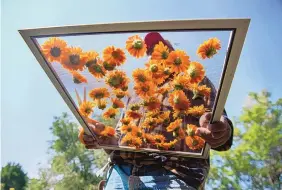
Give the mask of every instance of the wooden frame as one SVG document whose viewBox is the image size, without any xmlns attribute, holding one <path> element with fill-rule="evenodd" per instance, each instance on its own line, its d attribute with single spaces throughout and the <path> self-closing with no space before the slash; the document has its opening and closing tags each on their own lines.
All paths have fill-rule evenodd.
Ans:
<svg viewBox="0 0 282 190">
<path fill-rule="evenodd" d="M 223 71 L 221 76 L 220 83 L 213 109 L 212 122 L 219 120 L 223 112 L 226 101 L 231 85 L 241 52 L 244 42 L 250 21 L 250 19 L 207 19 L 203 20 L 186 20 L 164 21 L 136 22 L 103 24 L 70 26 L 54 27 L 18 30 L 40 64 L 63 98 L 80 123 L 87 133 L 92 134 L 95 139 L 95 134 L 87 128 L 88 126 L 77 111 L 72 100 L 60 82 L 46 63 L 36 43 L 35 38 L 54 36 L 79 35 L 86 34 L 112 33 L 135 32 L 158 31 L 173 31 L 177 30 L 194 31 L 231 31 L 231 35 L 230 37 L 228 51 L 226 55 Z M 173 151 L 165 151 L 165 154 L 172 154 L 178 156 L 183 156 L 203 158 L 207 158 L 209 155 L 209 151 L 210 147 L 207 143 L 201 155 L 197 154 Z M 110 149 L 129 151 L 136 151 L 141 152 L 145 151 L 162 153 L 163 151 L 152 149 L 147 149 L 137 150 L 133 148 L 112 146 L 101 146 L 101 148 Z"/>
</svg>

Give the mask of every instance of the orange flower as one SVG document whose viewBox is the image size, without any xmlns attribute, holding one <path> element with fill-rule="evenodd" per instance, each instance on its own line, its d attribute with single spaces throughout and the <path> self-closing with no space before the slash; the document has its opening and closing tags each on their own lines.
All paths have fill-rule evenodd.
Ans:
<svg viewBox="0 0 282 190">
<path fill-rule="evenodd" d="M 128 95 L 128 93 L 119 89 L 114 90 L 113 92 L 116 96 L 116 97 L 120 99 L 127 95 Z"/>
<path fill-rule="evenodd" d="M 97 99 L 101 99 L 106 98 L 110 96 L 110 94 L 107 88 L 96 88 L 92 89 L 89 93 L 89 95 L 92 99 L 96 100 Z"/>
<path fill-rule="evenodd" d="M 190 78 L 185 75 L 178 75 L 177 78 L 176 76 L 172 82 L 172 84 L 175 90 L 181 90 L 188 89 L 190 85 L 189 79 Z"/>
<path fill-rule="evenodd" d="M 169 123 L 170 119 L 170 111 L 166 111 L 160 114 L 158 119 L 158 123 L 163 123 L 165 125 Z"/>
<path fill-rule="evenodd" d="M 63 40 L 55 37 L 51 37 L 53 38 L 50 38 L 46 41 L 44 43 L 41 47 L 43 53 L 45 58 L 50 62 L 55 62 L 53 61 L 61 62 L 62 57 L 68 52 L 67 43 Z"/>
<path fill-rule="evenodd" d="M 186 97 L 185 93 L 181 90 L 177 90 L 173 92 L 169 95 L 169 99 L 168 100 L 170 104 L 176 111 L 180 111 L 184 112 L 188 111 L 188 109 L 190 106 L 190 102 L 188 98 Z"/>
<path fill-rule="evenodd" d="M 70 47 L 68 52 L 67 52 L 66 56 L 62 57 L 61 63 L 64 68 L 68 70 L 83 70 L 87 60 L 87 56 L 83 53 L 81 48 L 77 47 Z"/>
<path fill-rule="evenodd" d="M 152 111 L 159 110 L 161 106 L 161 103 L 159 99 L 155 97 L 149 97 L 148 99 L 144 100 L 144 106 L 148 109 L 146 110 Z"/>
<path fill-rule="evenodd" d="M 173 132 L 178 131 L 182 124 L 182 119 L 179 119 L 175 120 L 176 121 L 170 123 L 168 127 L 166 128 L 167 132 Z"/>
<path fill-rule="evenodd" d="M 132 119 L 140 119 L 142 116 L 142 114 L 136 111 L 132 111 L 130 110 L 126 112 L 127 117 L 131 118 Z"/>
<path fill-rule="evenodd" d="M 167 46 L 163 44 L 164 43 L 160 41 L 159 44 L 155 45 L 154 50 L 151 57 L 154 60 L 166 60 L 168 58 L 169 54 L 169 50 Z"/>
<path fill-rule="evenodd" d="M 198 150 L 203 148 L 205 144 L 205 143 L 204 139 L 198 136 L 187 136 L 185 139 L 186 145 L 192 150 Z"/>
<path fill-rule="evenodd" d="M 137 133 L 138 129 L 139 128 L 135 125 L 125 125 L 121 126 L 121 130 L 120 128 L 122 134 L 132 133 L 133 135 Z"/>
<path fill-rule="evenodd" d="M 153 135 L 149 133 L 146 133 L 145 132 L 144 137 L 147 143 L 150 143 L 154 145 L 156 143 L 154 135 Z"/>
<path fill-rule="evenodd" d="M 149 118 L 146 118 L 142 124 L 142 128 L 146 129 L 150 129 L 150 130 L 156 127 L 158 123 L 157 122 L 157 118 L 147 117 Z"/>
<path fill-rule="evenodd" d="M 149 70 L 149 74 L 151 75 L 152 81 L 156 84 L 160 84 L 164 82 L 164 81 L 168 76 L 164 74 L 164 68 L 162 62 L 157 60 L 150 60 L 149 62 L 145 64 L 148 70 Z"/>
<path fill-rule="evenodd" d="M 71 71 L 71 73 L 73 76 L 73 82 L 77 84 L 83 83 L 87 83 L 87 81 L 86 77 L 83 76 L 83 75 L 76 71 Z"/>
<path fill-rule="evenodd" d="M 132 74 L 133 78 L 136 83 L 143 83 L 151 80 L 151 76 L 150 78 L 148 71 L 144 69 L 141 69 L 137 68 L 139 69 L 135 69 Z"/>
<path fill-rule="evenodd" d="M 162 135 L 161 134 L 158 134 L 154 135 L 154 136 L 156 143 L 161 143 L 165 142 L 166 138 Z"/>
<path fill-rule="evenodd" d="M 193 92 L 193 96 L 194 95 L 192 99 L 196 99 L 197 97 L 202 96 L 207 97 L 209 99 L 211 91 L 211 88 L 210 88 L 205 85 L 191 84 L 193 85 L 190 85 L 189 89 Z"/>
<path fill-rule="evenodd" d="M 113 71 L 115 69 L 116 65 L 114 63 L 110 63 L 105 61 L 102 63 L 104 69 L 108 71 Z"/>
<path fill-rule="evenodd" d="M 93 102 L 88 101 L 84 101 L 80 104 L 79 109 L 79 111 L 81 115 L 85 117 L 89 117 L 91 113 L 92 114 L 93 113 L 93 109 L 95 105 Z"/>
<path fill-rule="evenodd" d="M 191 62 L 189 67 L 187 71 L 188 76 L 190 80 L 190 83 L 198 83 L 202 81 L 205 76 L 205 71 L 203 65 L 198 62 Z"/>
<path fill-rule="evenodd" d="M 99 56 L 99 54 L 95 51 L 89 51 L 85 53 L 86 59 L 86 65 L 87 67 L 92 64 L 96 64 L 97 60 Z"/>
<path fill-rule="evenodd" d="M 153 95 L 155 91 L 156 87 L 152 82 L 147 82 L 143 83 L 139 83 L 134 86 L 134 91 L 135 89 L 136 94 L 142 98 L 147 98 Z"/>
<path fill-rule="evenodd" d="M 177 139 L 184 139 L 185 137 L 185 130 L 184 132 L 183 128 L 178 128 L 180 129 L 176 132 L 178 133 L 174 135 L 177 137 L 179 138 Z"/>
<path fill-rule="evenodd" d="M 125 72 L 117 70 L 116 70 L 109 72 L 105 80 L 106 84 L 107 84 L 111 87 L 115 89 L 120 89 L 124 87 L 128 87 L 127 86 L 129 82 L 129 80 L 126 75 Z"/>
<path fill-rule="evenodd" d="M 113 46 L 108 46 L 108 47 L 104 49 L 103 53 L 103 57 L 104 61 L 106 61 L 108 63 L 113 64 L 117 66 L 119 66 L 123 64 L 126 60 L 125 54 L 123 50 L 119 48 L 117 48 Z"/>
<path fill-rule="evenodd" d="M 131 55 L 137 58 L 143 57 L 145 54 L 147 50 L 147 47 L 143 40 L 137 35 L 136 35 L 129 37 L 127 41 L 126 42 L 126 48 L 130 54 Z"/>
<path fill-rule="evenodd" d="M 112 99 L 112 104 L 113 102 L 112 107 L 115 108 L 124 108 L 124 104 L 120 99 L 114 98 L 116 99 Z"/>
<path fill-rule="evenodd" d="M 179 140 L 175 139 L 174 140 L 169 142 L 157 143 L 158 148 L 162 149 L 163 150 L 167 150 L 171 149 L 175 147 L 175 145 L 178 141 Z"/>
<path fill-rule="evenodd" d="M 88 71 L 96 78 L 103 78 L 105 76 L 106 72 L 106 71 L 103 66 L 102 63 L 104 62 L 98 58 L 96 59 L 94 60 L 96 61 L 88 61 L 86 65 L 88 67 Z"/>
<path fill-rule="evenodd" d="M 115 118 L 116 114 L 117 116 L 118 110 L 113 108 L 110 108 L 104 112 L 103 116 L 105 119 L 114 118 Z"/>
<path fill-rule="evenodd" d="M 100 133 L 101 136 L 106 137 L 113 137 L 115 134 L 115 129 L 113 127 L 107 126 L 106 126 L 104 130 Z"/>
<path fill-rule="evenodd" d="M 157 89 L 156 93 L 163 95 L 167 94 L 171 88 L 172 87 L 167 86 L 166 87 L 162 87 Z"/>
<path fill-rule="evenodd" d="M 178 50 L 170 52 L 168 57 L 166 61 L 166 65 L 171 68 L 171 72 L 173 72 L 177 74 L 181 72 L 185 72 L 188 69 L 189 65 L 190 62 L 189 57 L 185 52 L 180 50 Z"/>
<path fill-rule="evenodd" d="M 130 133 L 128 133 L 122 138 L 121 143 L 123 145 L 128 145 L 132 144 L 133 139 L 133 135 Z"/>
<path fill-rule="evenodd" d="M 121 118 L 121 123 L 124 125 L 129 125 L 131 122 L 133 120 L 127 117 L 126 117 L 122 119 Z"/>
<path fill-rule="evenodd" d="M 216 38 L 210 38 L 210 39 L 206 41 L 202 44 L 199 47 L 197 51 L 198 56 L 203 59 L 210 58 L 212 58 L 216 53 L 217 55 L 217 50 L 220 50 L 221 49 L 221 45 L 219 40 Z"/>
<path fill-rule="evenodd" d="M 198 127 L 195 125 L 191 124 L 187 124 L 187 128 L 186 133 L 187 131 L 188 136 L 194 136 L 196 131 Z"/>
<path fill-rule="evenodd" d="M 132 146 L 137 147 L 135 148 L 139 148 L 142 144 L 142 139 L 139 137 L 134 137 L 132 140 Z"/>
<path fill-rule="evenodd" d="M 194 106 L 189 108 L 188 113 L 189 114 L 193 116 L 198 117 L 204 114 L 206 111 L 207 109 L 203 106 L 205 105 L 202 105 L 198 106 Z"/>
<path fill-rule="evenodd" d="M 102 110 L 104 110 L 105 109 L 107 105 L 107 101 L 103 99 L 97 99 L 96 102 L 98 108 Z"/>
</svg>

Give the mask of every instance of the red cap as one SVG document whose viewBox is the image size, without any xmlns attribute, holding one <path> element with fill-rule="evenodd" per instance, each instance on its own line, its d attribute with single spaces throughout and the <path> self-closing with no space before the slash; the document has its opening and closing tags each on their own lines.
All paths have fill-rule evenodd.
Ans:
<svg viewBox="0 0 282 190">
<path fill-rule="evenodd" d="M 165 40 L 164 39 L 158 32 L 151 32 L 146 35 L 144 40 L 146 45 L 147 45 L 147 55 L 153 47 L 161 41 L 163 44 L 167 46 L 170 50 L 174 50 L 174 48 Z"/>
</svg>

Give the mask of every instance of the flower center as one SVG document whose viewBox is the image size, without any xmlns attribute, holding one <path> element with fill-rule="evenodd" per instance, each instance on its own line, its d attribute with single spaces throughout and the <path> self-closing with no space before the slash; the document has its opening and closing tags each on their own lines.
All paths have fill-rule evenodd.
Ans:
<svg viewBox="0 0 282 190">
<path fill-rule="evenodd" d="M 100 92 L 98 93 L 96 93 L 95 97 L 98 99 L 100 99 L 104 97 L 104 93 Z"/>
<path fill-rule="evenodd" d="M 120 55 L 118 51 L 114 51 L 113 50 L 112 55 L 115 59 L 117 59 L 121 56 Z"/>
<path fill-rule="evenodd" d="M 166 75 L 170 75 L 171 74 L 170 69 L 171 68 L 165 68 L 164 71 L 165 76 Z"/>
<path fill-rule="evenodd" d="M 73 82 L 77 84 L 80 84 L 81 82 L 78 78 L 74 77 L 73 78 Z"/>
<path fill-rule="evenodd" d="M 140 50 L 141 48 L 142 50 L 143 44 L 141 40 L 137 40 L 133 42 L 133 45 L 134 49 Z"/>
<path fill-rule="evenodd" d="M 188 131 L 187 131 L 189 136 L 194 136 L 195 135 L 195 131 L 193 129 L 189 128 Z"/>
<path fill-rule="evenodd" d="M 207 58 L 208 57 L 210 57 L 216 54 L 216 49 L 212 47 L 210 48 L 206 51 Z"/>
<path fill-rule="evenodd" d="M 59 57 L 61 54 L 61 49 L 57 47 L 53 47 L 52 49 L 51 47 L 50 54 L 54 57 Z"/>
<path fill-rule="evenodd" d="M 152 64 L 150 68 L 151 72 L 155 72 L 154 73 L 158 71 L 158 66 L 155 64 L 153 64 L 153 66 Z"/>
<path fill-rule="evenodd" d="M 181 60 L 180 57 L 177 57 L 174 61 L 174 64 L 178 66 L 183 62 Z"/>
<path fill-rule="evenodd" d="M 106 70 L 111 71 L 116 67 L 114 65 L 109 63 L 105 61 L 104 63 L 103 61 L 103 65 Z"/>
<path fill-rule="evenodd" d="M 199 143 L 195 138 L 194 140 L 193 138 L 192 143 L 193 146 L 197 146 Z"/>
<path fill-rule="evenodd" d="M 122 83 L 123 79 L 122 78 L 118 76 L 115 76 L 111 78 L 109 82 L 113 87 L 117 87 Z"/>
<path fill-rule="evenodd" d="M 146 77 L 143 75 L 138 75 L 138 80 L 141 82 L 145 82 L 146 81 Z"/>
<path fill-rule="evenodd" d="M 69 56 L 70 64 L 75 65 L 79 65 L 80 60 L 80 56 L 76 54 L 71 55 Z"/>
<path fill-rule="evenodd" d="M 167 59 L 168 57 L 168 52 L 164 51 L 161 53 L 162 59 Z"/>
<path fill-rule="evenodd" d="M 175 104 L 179 104 L 180 100 L 181 99 L 177 96 L 175 97 L 174 97 L 173 101 Z"/>
<path fill-rule="evenodd" d="M 194 67 L 190 67 L 192 68 L 189 68 L 188 73 L 191 78 L 193 78 L 197 77 L 197 71 Z"/>
<path fill-rule="evenodd" d="M 93 111 L 92 110 L 91 108 L 85 108 L 85 113 L 89 114 Z"/>
<path fill-rule="evenodd" d="M 131 132 L 132 130 L 131 126 L 130 128 L 129 126 L 127 129 L 127 132 Z"/>
<path fill-rule="evenodd" d="M 149 87 L 148 86 L 144 86 L 141 88 L 143 92 L 148 92 L 149 91 Z"/>
</svg>

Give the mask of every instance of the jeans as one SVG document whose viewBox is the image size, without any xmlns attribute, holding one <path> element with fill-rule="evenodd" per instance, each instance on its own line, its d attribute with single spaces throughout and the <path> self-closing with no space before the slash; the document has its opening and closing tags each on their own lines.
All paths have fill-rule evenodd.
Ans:
<svg viewBox="0 0 282 190">
<path fill-rule="evenodd" d="M 156 170 L 152 170 L 149 165 L 142 168 L 144 175 L 140 176 L 132 176 L 132 170 L 134 166 L 129 164 L 127 165 L 115 165 L 111 167 L 107 175 L 107 181 L 105 189 L 108 190 L 140 190 L 138 189 L 145 190 L 176 190 L 180 189 L 189 190 L 194 190 L 196 189 L 188 185 L 182 180 L 169 171 L 165 170 L 165 169 L 160 167 Z"/>
</svg>

